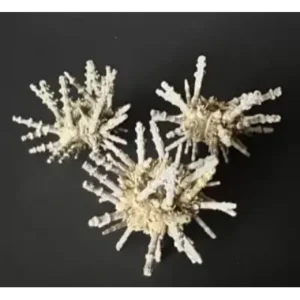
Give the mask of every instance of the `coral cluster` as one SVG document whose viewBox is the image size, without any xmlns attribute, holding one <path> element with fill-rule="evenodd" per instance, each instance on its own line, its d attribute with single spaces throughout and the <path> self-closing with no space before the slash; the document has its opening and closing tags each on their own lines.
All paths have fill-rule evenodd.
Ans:
<svg viewBox="0 0 300 300">
<path fill-rule="evenodd" d="M 205 187 L 213 186 L 220 183 L 210 181 L 216 171 L 218 160 L 214 155 L 209 156 L 186 165 L 180 163 L 182 147 L 178 147 L 175 159 L 170 158 L 165 151 L 164 144 L 159 134 L 158 128 L 155 122 L 151 120 L 150 127 L 158 158 L 146 158 L 145 149 L 144 128 L 139 121 L 136 126 L 137 162 L 133 160 L 122 151 L 112 145 L 107 146 L 113 153 L 115 157 L 108 153 L 105 157 L 99 156 L 95 153 L 91 153 L 90 157 L 94 162 L 95 166 L 88 162 L 84 163 L 83 167 L 89 174 L 97 179 L 100 185 L 96 186 L 92 183 L 86 181 L 82 184 L 84 188 L 100 197 L 100 202 L 109 201 L 115 206 L 115 211 L 111 213 L 106 213 L 102 216 L 95 216 L 89 222 L 89 226 L 101 228 L 107 226 L 102 234 L 106 234 L 127 227 L 116 246 L 119 251 L 131 233 L 135 231 L 140 231 L 150 236 L 150 240 L 144 268 L 144 275 L 151 276 L 153 261 L 159 262 L 161 255 L 161 244 L 163 237 L 167 234 L 174 240 L 174 244 L 179 252 L 184 252 L 193 263 L 201 263 L 202 259 L 194 247 L 192 242 L 184 233 L 184 226 L 195 220 L 213 239 L 215 235 L 199 216 L 203 211 L 208 209 L 222 211 L 232 216 L 236 215 L 235 210 L 236 204 L 232 203 L 218 202 L 210 198 L 202 192 Z M 101 166 L 117 175 L 117 183 L 110 180 L 107 176 L 100 173 L 97 166 Z"/>
<path fill-rule="evenodd" d="M 86 80 L 83 86 L 72 76 L 66 72 L 59 79 L 60 91 L 61 97 L 57 99 L 47 83 L 43 80 L 39 82 L 39 88 L 32 84 L 30 86 L 31 90 L 36 94 L 53 114 L 55 119 L 53 124 L 45 124 L 41 121 L 37 122 L 31 119 L 24 119 L 20 117 L 13 116 L 13 121 L 33 129 L 33 131 L 21 137 L 22 141 L 31 140 L 52 134 L 57 136 L 57 139 L 46 144 L 43 143 L 30 149 L 28 152 L 32 154 L 44 152 L 51 152 L 47 162 L 50 163 L 56 159 L 61 163 L 66 159 L 72 157 L 77 158 L 81 150 L 88 148 L 93 151 L 97 149 L 105 147 L 106 142 L 113 143 L 126 144 L 125 140 L 114 134 L 114 129 L 124 122 L 128 116 L 126 112 L 130 109 L 130 105 L 128 104 L 115 110 L 111 107 L 114 93 L 114 82 L 117 74 L 116 70 L 106 67 L 106 76 L 100 76 L 92 61 L 87 61 L 85 74 Z M 78 95 L 77 98 L 71 96 L 71 86 L 75 89 Z"/>
<path fill-rule="evenodd" d="M 264 94 L 258 91 L 251 92 L 229 101 L 220 101 L 213 97 L 205 98 L 201 92 L 202 80 L 205 73 L 206 61 L 205 56 L 199 56 L 195 75 L 194 90 L 192 95 L 187 79 L 185 82 L 185 99 L 164 81 L 161 85 L 161 89 L 156 90 L 156 94 L 180 109 L 179 115 L 172 115 L 155 110 L 151 110 L 150 130 L 157 157 L 146 157 L 146 146 L 145 129 L 141 122 L 136 123 L 136 159 L 131 158 L 119 146 L 128 143 L 116 134 L 124 129 L 120 126 L 128 117 L 129 103 L 114 110 L 112 104 L 116 74 L 116 70 L 106 67 L 106 75 L 100 76 L 92 60 L 86 63 L 85 83 L 81 84 L 66 71 L 59 79 L 61 98 L 56 98 L 45 81 L 40 81 L 39 86 L 30 85 L 31 89 L 42 101 L 54 115 L 54 124 L 45 124 L 40 121 L 13 116 L 13 122 L 25 125 L 34 130 L 21 137 L 22 141 L 37 139 L 51 134 L 56 135 L 58 139 L 30 148 L 29 153 L 50 152 L 47 163 L 56 160 L 60 163 L 69 158 L 76 158 L 83 149 L 90 149 L 89 159 L 81 167 L 97 182 L 96 186 L 92 181 L 84 181 L 83 185 L 85 189 L 99 197 L 99 202 L 109 202 L 115 207 L 113 212 L 91 218 L 88 223 L 90 227 L 103 228 L 103 235 L 122 229 L 123 233 L 116 245 L 119 251 L 133 232 L 142 232 L 150 238 L 143 272 L 145 276 L 151 276 L 154 263 L 161 261 L 162 241 L 166 235 L 171 237 L 177 250 L 185 253 L 192 263 L 201 263 L 202 259 L 193 242 L 185 233 L 185 226 L 194 221 L 212 238 L 216 238 L 215 234 L 201 218 L 205 210 L 216 210 L 236 217 L 236 204 L 229 202 L 218 202 L 203 193 L 206 188 L 219 185 L 219 181 L 212 181 L 218 167 L 220 150 L 227 163 L 230 146 L 247 156 L 251 155 L 238 136 L 256 133 L 269 133 L 273 131 L 272 127 L 265 125 L 280 122 L 280 116 L 259 114 L 249 116 L 244 114 L 256 105 L 260 105 L 268 100 L 273 100 L 281 95 L 281 89 L 277 88 Z M 170 122 L 178 126 L 166 134 L 167 139 L 179 138 L 166 146 L 160 135 L 157 122 Z M 207 144 L 210 154 L 203 158 L 197 158 L 198 143 Z M 183 163 L 181 159 L 182 153 L 187 154 L 191 150 L 191 162 Z M 177 150 L 173 158 L 170 153 L 172 148 Z"/>
<path fill-rule="evenodd" d="M 162 122 L 166 121 L 176 124 L 177 128 L 167 133 L 166 138 L 178 138 L 166 148 L 166 152 L 186 142 L 185 151 L 186 155 L 192 146 L 191 160 L 195 161 L 197 153 L 197 147 L 199 142 L 205 143 L 208 147 L 210 153 L 219 156 L 220 149 L 226 162 L 228 162 L 228 148 L 233 147 L 245 155 L 250 155 L 247 149 L 238 136 L 242 134 L 263 133 L 272 133 L 274 128 L 264 125 L 279 122 L 282 118 L 278 115 L 270 115 L 258 114 L 250 116 L 244 114 L 255 105 L 259 105 L 268 100 L 274 100 L 281 95 L 281 88 L 279 87 L 264 94 L 258 91 L 243 94 L 239 97 L 233 99 L 229 101 L 220 101 L 214 97 L 205 98 L 201 93 L 202 80 L 205 73 L 206 59 L 204 56 L 199 56 L 196 67 L 193 96 L 191 93 L 189 84 L 187 80 L 184 81 L 186 102 L 181 95 L 175 92 L 174 88 L 170 86 L 166 82 L 162 82 L 161 89 L 156 89 L 156 94 L 180 109 L 179 115 L 168 115 L 167 112 L 160 112 L 156 110 L 151 111 L 152 119 L 157 122 Z"/>
</svg>

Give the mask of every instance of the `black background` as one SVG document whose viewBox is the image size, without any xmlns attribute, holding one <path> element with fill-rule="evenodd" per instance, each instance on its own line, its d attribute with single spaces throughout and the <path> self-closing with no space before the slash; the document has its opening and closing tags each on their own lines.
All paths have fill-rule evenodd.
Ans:
<svg viewBox="0 0 300 300">
<path fill-rule="evenodd" d="M 0 52 L 1 128 L 1 185 L 0 286 L 247 286 L 299 286 L 299 280 L 299 188 L 300 184 L 298 173 L 299 162 L 300 62 L 300 15 L 295 13 L 284 14 L 250 13 L 103 13 L 44 13 L 26 14 L 0 14 Z M 114 249 L 121 232 L 102 237 L 100 231 L 88 227 L 87 222 L 92 216 L 100 214 L 111 207 L 98 204 L 96 197 L 82 189 L 81 184 L 88 176 L 81 168 L 85 154 L 77 161 L 47 165 L 45 155 L 32 156 L 27 153 L 31 142 L 21 143 L 20 135 L 27 132 L 26 127 L 12 123 L 11 118 L 13 114 L 51 121 L 51 114 L 41 102 L 29 89 L 29 84 L 44 79 L 57 91 L 57 78 L 66 70 L 83 81 L 85 60 L 93 59 L 102 74 L 106 64 L 118 69 L 116 93 L 113 103 L 117 106 L 131 102 L 130 119 L 126 122 L 129 154 L 135 155 L 134 124 L 139 120 L 148 125 L 150 108 L 176 112 L 175 108 L 154 94 L 163 79 L 183 93 L 183 81 L 186 77 L 192 82 L 197 57 L 202 54 L 207 57 L 207 69 L 202 91 L 205 96 L 215 95 L 222 99 L 229 99 L 257 89 L 265 93 L 269 88 L 282 87 L 284 95 L 274 102 L 270 101 L 250 112 L 280 113 L 283 121 L 275 126 L 275 132 L 271 135 L 244 139 L 252 155 L 250 160 L 234 150 L 230 151 L 230 165 L 221 164 L 216 179 L 222 180 L 222 186 L 209 190 L 208 194 L 220 201 L 230 201 L 238 203 L 238 218 L 232 218 L 217 212 L 207 212 L 204 218 L 219 238 L 211 241 L 195 223 L 187 228 L 188 235 L 193 239 L 204 260 L 203 265 L 192 265 L 185 255 L 179 254 L 167 239 L 162 263 L 156 267 L 151 278 L 143 277 L 142 271 L 149 238 L 137 232 L 119 253 Z M 149 153 L 153 154 L 153 145 L 149 142 Z"/>
</svg>

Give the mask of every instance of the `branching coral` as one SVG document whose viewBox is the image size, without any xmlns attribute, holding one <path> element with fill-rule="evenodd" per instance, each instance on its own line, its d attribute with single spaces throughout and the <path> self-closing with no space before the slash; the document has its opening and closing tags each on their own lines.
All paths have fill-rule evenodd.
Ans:
<svg viewBox="0 0 300 300">
<path fill-rule="evenodd" d="M 199 56 L 196 67 L 198 68 L 194 74 L 195 79 L 193 96 L 191 94 L 188 80 L 184 80 L 186 102 L 182 99 L 181 95 L 175 92 L 173 87 L 169 86 L 165 81 L 161 85 L 162 89 L 157 89 L 156 94 L 180 109 L 180 114 L 176 115 L 168 115 L 167 112 L 151 111 L 152 119 L 157 122 L 162 122 L 167 121 L 179 125 L 176 129 L 167 133 L 167 138 L 180 137 L 166 148 L 166 152 L 186 142 L 185 150 L 185 154 L 189 153 L 189 148 L 192 147 L 192 151 L 191 158 L 193 162 L 196 158 L 198 142 L 202 142 L 207 145 L 211 154 L 219 155 L 220 149 L 226 162 L 228 161 L 228 153 L 229 147 L 233 147 L 245 155 L 250 155 L 246 147 L 237 136 L 242 134 L 263 133 L 271 133 L 274 129 L 263 124 L 280 122 L 281 117 L 278 115 L 269 115 L 259 114 L 247 117 L 244 113 L 249 110 L 255 105 L 259 105 L 268 100 L 273 100 L 281 95 L 281 89 L 279 87 L 264 94 L 258 91 L 251 92 L 247 94 L 243 94 L 239 97 L 226 102 L 224 101 L 218 101 L 215 97 L 205 98 L 201 93 L 202 80 L 205 73 L 206 59 L 204 56 Z"/>
<path fill-rule="evenodd" d="M 49 86 L 44 80 L 40 81 L 39 88 L 32 84 L 30 86 L 31 90 L 36 94 L 53 114 L 55 119 L 54 124 L 45 124 L 41 121 L 37 122 L 31 119 L 24 119 L 20 117 L 13 116 L 13 121 L 33 129 L 33 131 L 21 137 L 22 141 L 31 140 L 52 134 L 58 137 L 56 141 L 34 147 L 28 151 L 32 154 L 46 152 L 51 152 L 47 162 L 50 163 L 56 159 L 61 163 L 66 159 L 72 157 L 77 157 L 81 150 L 88 148 L 93 151 L 104 146 L 104 142 L 113 143 L 126 144 L 126 141 L 113 133 L 118 126 L 126 120 L 127 116 L 126 112 L 130 109 L 130 105 L 128 104 L 114 111 L 112 107 L 112 101 L 114 93 L 114 84 L 117 72 L 106 66 L 106 76 L 100 76 L 92 61 L 87 61 L 85 77 L 86 77 L 85 86 L 78 83 L 76 79 L 66 72 L 59 79 L 61 97 L 57 100 Z M 75 88 L 79 96 L 77 99 L 72 99 L 70 91 L 71 87 Z"/>
<path fill-rule="evenodd" d="M 107 153 L 106 157 L 99 156 L 94 152 L 89 155 L 94 164 L 85 161 L 83 168 L 100 183 L 100 188 L 91 183 L 86 181 L 82 184 L 84 188 L 100 197 L 99 203 L 106 201 L 111 202 L 115 207 L 115 212 L 93 217 L 89 222 L 89 226 L 101 228 L 108 226 L 102 233 L 107 234 L 122 228 L 126 228 L 115 248 L 119 251 L 132 232 L 140 231 L 150 236 L 150 241 L 145 259 L 144 272 L 145 277 L 151 275 L 154 261 L 159 262 L 161 258 L 161 244 L 163 237 L 167 234 L 174 240 L 174 244 L 179 252 L 184 252 L 193 263 L 201 263 L 202 259 L 194 247 L 192 242 L 184 233 L 184 226 L 193 220 L 199 224 L 210 237 L 217 237 L 199 216 L 205 210 L 219 210 L 231 216 L 235 216 L 236 203 L 217 202 L 204 194 L 202 190 L 206 187 L 213 186 L 220 183 L 210 181 L 215 173 L 218 160 L 216 156 L 212 155 L 186 165 L 181 163 L 182 145 L 179 145 L 175 158 L 171 159 L 165 151 L 164 144 L 159 134 L 158 128 L 155 122 L 151 120 L 150 127 L 153 141 L 159 158 L 146 158 L 145 149 L 144 127 L 139 121 L 136 126 L 137 163 L 126 154 L 106 140 L 107 149 L 112 153 Z M 100 173 L 98 166 L 104 167 L 108 171 L 113 172 L 117 177 L 117 183 L 110 180 L 107 176 Z"/>
</svg>

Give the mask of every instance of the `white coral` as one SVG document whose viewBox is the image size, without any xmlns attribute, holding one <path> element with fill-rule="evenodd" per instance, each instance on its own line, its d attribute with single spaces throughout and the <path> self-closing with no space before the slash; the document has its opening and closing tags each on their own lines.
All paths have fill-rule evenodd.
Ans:
<svg viewBox="0 0 300 300">
<path fill-rule="evenodd" d="M 166 82 L 162 82 L 161 89 L 156 89 L 156 94 L 180 109 L 181 113 L 173 116 L 169 115 L 165 112 L 161 112 L 154 110 L 151 111 L 152 120 L 156 122 L 163 122 L 167 121 L 179 125 L 176 129 L 166 134 L 168 138 L 180 137 L 165 149 L 169 151 L 186 142 L 185 153 L 187 153 L 192 145 L 192 160 L 196 160 L 197 148 L 198 142 L 204 142 L 209 148 L 210 153 L 218 155 L 220 149 L 226 161 L 228 161 L 228 147 L 234 147 L 246 156 L 250 155 L 246 147 L 237 136 L 241 134 L 264 133 L 272 133 L 274 128 L 263 125 L 279 122 L 282 118 L 278 115 L 267 115 L 259 114 L 252 116 L 247 116 L 243 114 L 255 105 L 259 105 L 268 100 L 273 100 L 281 95 L 281 87 L 263 94 L 257 91 L 242 95 L 227 102 L 223 101 L 219 101 L 213 97 L 206 99 L 201 93 L 202 80 L 205 73 L 206 59 L 204 56 L 200 56 L 196 64 L 197 69 L 194 75 L 195 78 L 193 95 L 191 97 L 190 87 L 187 80 L 184 81 L 185 93 L 186 101 L 184 101 L 180 94 L 176 93 L 173 87 L 169 86 Z"/>
<path fill-rule="evenodd" d="M 216 185 L 220 182 L 209 182 L 215 173 L 218 162 L 216 156 L 212 155 L 184 166 L 180 161 L 183 146 L 179 145 L 175 158 L 171 159 L 165 151 L 164 144 L 159 134 L 158 128 L 155 122 L 151 120 L 150 127 L 158 158 L 145 158 L 145 147 L 144 128 L 139 121 L 136 126 L 137 163 L 121 150 L 108 143 L 107 146 L 114 155 L 114 159 L 110 153 L 106 154 L 106 159 L 94 152 L 89 155 L 95 165 L 85 161 L 83 168 L 100 183 L 100 188 L 85 180 L 82 187 L 100 197 L 99 203 L 107 201 L 115 205 L 115 212 L 107 213 L 102 216 L 95 216 L 89 222 L 89 226 L 100 228 L 108 226 L 103 232 L 104 235 L 126 227 L 126 229 L 117 244 L 115 249 L 120 250 L 132 232 L 140 231 L 150 236 L 150 241 L 144 267 L 144 275 L 151 276 L 154 261 L 159 262 L 161 258 L 161 244 L 163 237 L 167 234 L 174 240 L 174 244 L 179 252 L 184 252 L 193 263 L 201 263 L 202 259 L 194 247 L 192 242 L 184 233 L 184 226 L 194 219 L 210 237 L 215 238 L 215 235 L 199 216 L 207 209 L 218 210 L 226 213 L 231 216 L 235 216 L 236 203 L 219 203 L 206 196 L 202 190 L 206 187 Z M 100 173 L 98 166 L 104 167 L 106 171 L 110 171 L 117 175 L 117 184 Z"/>
<path fill-rule="evenodd" d="M 86 80 L 83 86 L 73 77 L 65 71 L 64 75 L 59 77 L 60 90 L 59 91 L 61 95 L 60 99 L 56 99 L 50 88 L 44 80 L 39 82 L 39 88 L 32 84 L 30 86 L 31 90 L 37 95 L 53 114 L 55 119 L 53 124 L 45 124 L 41 121 L 37 122 L 31 119 L 24 119 L 20 117 L 13 116 L 12 120 L 17 123 L 25 125 L 30 128 L 34 129 L 34 131 L 22 136 L 22 141 L 31 140 L 52 134 L 58 137 L 57 141 L 52 141 L 47 144 L 43 143 L 30 149 L 29 153 L 51 152 L 47 162 L 50 163 L 56 158 L 60 162 L 72 156 L 76 158 L 82 149 L 88 148 L 93 151 L 102 147 L 107 140 L 113 143 L 126 144 L 126 141 L 117 136 L 113 132 L 118 126 L 126 120 L 127 116 L 126 112 L 130 109 L 130 105 L 128 104 L 115 110 L 112 107 L 112 101 L 114 93 L 114 84 L 117 72 L 109 67 L 106 67 L 106 76 L 100 76 L 92 61 L 87 61 L 85 74 Z M 79 97 L 73 100 L 70 91 L 70 86 L 73 86 L 77 92 Z"/>
</svg>

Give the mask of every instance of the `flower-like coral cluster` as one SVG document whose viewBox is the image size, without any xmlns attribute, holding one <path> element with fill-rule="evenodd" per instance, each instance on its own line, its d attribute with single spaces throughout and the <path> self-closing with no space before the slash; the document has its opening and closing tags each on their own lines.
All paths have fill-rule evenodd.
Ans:
<svg viewBox="0 0 300 300">
<path fill-rule="evenodd" d="M 153 141 L 159 158 L 146 158 L 145 149 L 144 127 L 139 121 L 136 126 L 137 163 L 126 154 L 109 142 L 105 145 L 112 153 L 107 153 L 106 157 L 99 156 L 94 152 L 89 156 L 94 163 L 84 162 L 83 169 L 98 180 L 101 186 L 96 186 L 92 183 L 86 181 L 82 184 L 84 188 L 100 197 L 100 202 L 109 201 L 115 206 L 115 212 L 93 217 L 89 222 L 89 226 L 101 228 L 106 226 L 103 235 L 124 228 L 126 228 L 116 246 L 119 251 L 132 232 L 140 231 L 150 236 L 150 241 L 144 267 L 144 276 L 151 276 L 154 261 L 159 262 L 161 257 L 161 244 L 163 237 L 167 234 L 174 240 L 174 244 L 179 252 L 184 252 L 193 263 L 201 263 L 202 259 L 190 240 L 184 233 L 184 226 L 194 220 L 213 238 L 217 237 L 198 215 L 208 209 L 222 211 L 232 216 L 236 215 L 235 211 L 236 203 L 217 202 L 204 194 L 202 189 L 219 184 L 219 182 L 210 182 L 216 171 L 218 160 L 216 156 L 212 155 L 186 165 L 181 163 L 182 145 L 178 147 L 174 160 L 165 151 L 164 144 L 159 134 L 158 128 L 155 122 L 151 120 L 150 127 Z M 100 173 L 98 166 L 103 167 L 117 176 L 117 183 L 110 180 L 107 176 Z"/>
<path fill-rule="evenodd" d="M 181 95 L 175 92 L 173 87 L 169 86 L 166 82 L 162 82 L 161 89 L 156 90 L 156 94 L 180 109 L 180 114 L 176 115 L 168 115 L 167 112 L 160 112 L 156 110 L 151 110 L 152 119 L 157 122 L 162 122 L 166 121 L 179 125 L 176 129 L 167 133 L 167 138 L 179 138 L 165 148 L 167 152 L 186 142 L 185 150 L 185 154 L 189 153 L 189 148 L 192 147 L 191 156 L 192 161 L 196 160 L 198 142 L 202 142 L 207 145 L 210 153 L 219 156 L 220 149 L 226 162 L 228 161 L 228 148 L 233 147 L 245 155 L 250 155 L 247 149 L 238 136 L 242 134 L 265 133 L 272 133 L 274 128 L 264 125 L 279 122 L 281 118 L 279 115 L 270 115 L 258 114 L 250 116 L 244 114 L 255 105 L 259 105 L 268 100 L 273 100 L 281 95 L 281 88 L 272 89 L 264 94 L 258 91 L 243 94 L 239 97 L 233 99 L 229 101 L 220 101 L 214 97 L 206 98 L 201 94 L 201 89 L 203 77 L 205 73 L 206 59 L 204 56 L 199 56 L 196 66 L 198 68 L 194 74 L 195 79 L 193 96 L 191 93 L 189 83 L 185 79 L 185 95 L 186 101 L 184 101 Z"/>
<path fill-rule="evenodd" d="M 77 158 L 82 149 L 88 148 L 93 151 L 103 147 L 106 141 L 113 143 L 126 144 L 126 141 L 115 134 L 116 128 L 126 120 L 127 116 L 126 112 L 130 109 L 130 105 L 128 104 L 113 111 L 112 103 L 114 92 L 114 84 L 117 72 L 106 66 L 106 76 L 100 76 L 92 61 L 87 61 L 85 74 L 86 80 L 83 86 L 72 76 L 66 72 L 59 79 L 60 91 L 61 97 L 57 99 L 47 83 L 43 80 L 39 82 L 39 87 L 34 85 L 30 85 L 31 90 L 36 94 L 53 114 L 55 119 L 53 124 L 45 124 L 41 121 L 33 121 L 33 119 L 24 119 L 20 117 L 13 116 L 13 121 L 33 129 L 33 131 L 21 137 L 22 141 L 31 140 L 52 134 L 57 136 L 57 139 L 46 144 L 43 143 L 28 150 L 32 154 L 44 152 L 51 152 L 47 162 L 50 163 L 56 159 L 61 163 L 66 159 L 72 157 Z M 71 86 L 77 91 L 78 96 L 75 100 L 71 95 Z"/>
</svg>

